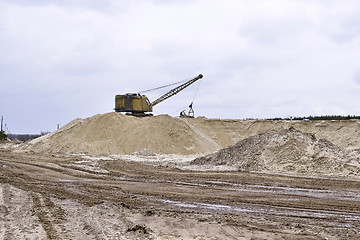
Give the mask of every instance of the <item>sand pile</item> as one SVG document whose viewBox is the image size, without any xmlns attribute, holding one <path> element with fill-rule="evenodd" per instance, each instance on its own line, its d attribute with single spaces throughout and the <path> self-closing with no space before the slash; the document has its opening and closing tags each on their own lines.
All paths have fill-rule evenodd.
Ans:
<svg viewBox="0 0 360 240">
<path fill-rule="evenodd" d="M 235 166 L 242 171 L 253 171 L 307 175 L 326 176 L 356 176 L 360 175 L 360 156 L 359 151 L 346 151 L 335 145 L 329 141 L 324 139 L 317 140 L 314 134 L 304 133 L 292 127 L 288 129 L 278 130 L 260 134 L 242 140 L 232 146 L 222 149 L 215 153 L 195 159 L 191 164 L 196 165 L 220 165 Z"/>
<path fill-rule="evenodd" d="M 221 148 L 212 139 L 208 139 L 200 133 L 185 120 L 171 117 L 167 115 L 163 115 L 152 117 L 138 118 L 113 112 L 114 113 L 101 114 L 85 119 L 76 119 L 60 129 L 47 135 L 40 137 L 22 145 L 19 149 L 21 151 L 29 151 L 49 153 L 69 153 L 86 154 L 94 156 L 98 155 L 117 154 L 144 153 L 179 154 L 187 154 L 210 153 Z"/>
<path fill-rule="evenodd" d="M 310 132 L 315 134 L 316 138 L 321 139 L 326 139 L 338 146 L 345 149 L 360 149 L 360 120 L 344 120 L 322 121 L 308 121 L 268 120 L 249 120 L 227 119 L 208 119 L 204 117 L 199 117 L 197 118 L 188 120 L 191 124 L 204 134 L 210 137 L 220 145 L 224 147 L 236 144 L 239 141 L 255 135 L 257 134 L 264 133 L 274 130 L 288 129 L 293 127 L 303 132 Z"/>
</svg>

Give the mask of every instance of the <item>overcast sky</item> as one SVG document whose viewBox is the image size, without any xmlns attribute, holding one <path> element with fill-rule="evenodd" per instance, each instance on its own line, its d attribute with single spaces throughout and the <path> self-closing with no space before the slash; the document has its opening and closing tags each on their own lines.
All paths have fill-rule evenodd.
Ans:
<svg viewBox="0 0 360 240">
<path fill-rule="evenodd" d="M 191 78 L 203 73 L 204 78 L 175 96 L 154 107 L 154 114 L 167 114 L 175 116 L 193 101 L 196 116 L 205 116 L 209 118 L 261 118 L 318 115 L 360 115 L 360 1 L 342 0 L 232 0 L 101 0 L 0 0 L 0 115 L 4 116 L 8 130 L 12 133 L 36 133 L 55 130 L 58 123 L 62 126 L 76 118 L 82 118 L 113 111 L 115 95 L 130 92 L 136 92 Z M 151 99 L 165 92 L 148 92 L 147 96 Z"/>
</svg>

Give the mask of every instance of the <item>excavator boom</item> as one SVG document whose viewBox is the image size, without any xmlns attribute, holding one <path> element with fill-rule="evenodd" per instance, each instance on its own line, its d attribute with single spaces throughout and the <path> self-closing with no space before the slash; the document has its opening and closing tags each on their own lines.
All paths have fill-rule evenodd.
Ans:
<svg viewBox="0 0 360 240">
<path fill-rule="evenodd" d="M 187 87 L 203 77 L 202 73 L 201 75 L 200 73 L 198 76 L 177 87 L 171 90 L 155 100 L 150 104 L 153 106 L 154 106 L 160 103 L 168 98 L 173 96 L 175 95 Z"/>
</svg>

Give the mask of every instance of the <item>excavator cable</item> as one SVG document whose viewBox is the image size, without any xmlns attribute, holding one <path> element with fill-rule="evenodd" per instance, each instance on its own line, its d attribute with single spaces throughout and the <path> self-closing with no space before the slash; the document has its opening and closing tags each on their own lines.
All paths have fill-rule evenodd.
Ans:
<svg viewBox="0 0 360 240">
<path fill-rule="evenodd" d="M 187 80 L 189 79 L 185 80 L 174 83 L 167 85 L 159 87 L 152 89 L 146 90 L 138 93 L 142 93 L 156 90 L 163 88 L 169 87 L 170 86 L 175 85 L 186 82 L 187 81 L 189 81 Z M 194 101 L 198 91 L 200 84 L 201 81 L 197 81 L 199 82 L 195 91 L 195 94 L 194 94 L 192 102 Z M 162 93 L 155 97 L 150 98 L 151 102 L 156 99 L 163 95 L 165 93 Z"/>
<path fill-rule="evenodd" d="M 181 115 L 184 116 L 194 117 L 193 103 L 194 103 L 196 97 L 201 81 L 199 81 L 195 92 L 194 95 L 193 99 L 189 106 L 188 105 L 189 111 L 188 109 L 188 114 L 187 116 L 184 109 L 183 112 L 180 113 L 180 117 Z"/>
<path fill-rule="evenodd" d="M 193 103 L 196 97 L 198 90 L 200 86 L 201 81 L 198 81 L 198 84 L 194 95 L 192 103 Z"/>
<path fill-rule="evenodd" d="M 168 98 L 173 96 L 175 95 L 184 89 L 189 86 L 196 81 L 202 78 L 203 76 L 204 75 L 200 74 L 198 76 L 180 85 L 173 89 L 172 89 L 157 99 L 152 102 L 151 103 L 152 106 L 154 106 L 160 103 Z"/>
<path fill-rule="evenodd" d="M 178 108 L 178 109 L 173 111 L 167 114 L 169 114 L 170 115 L 175 113 L 179 113 L 180 111 L 185 109 L 189 107 L 188 106 L 184 106 L 180 108 Z"/>
<path fill-rule="evenodd" d="M 185 79 L 187 80 L 184 80 L 173 83 L 158 87 L 142 91 L 138 92 L 142 94 L 143 93 L 153 91 L 164 88 L 175 85 L 183 83 L 188 81 L 190 79 Z"/>
</svg>

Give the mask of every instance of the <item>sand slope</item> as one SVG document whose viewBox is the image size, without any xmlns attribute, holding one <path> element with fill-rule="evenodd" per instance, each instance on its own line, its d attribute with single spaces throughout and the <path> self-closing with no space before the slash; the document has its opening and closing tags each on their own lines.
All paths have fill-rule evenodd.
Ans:
<svg viewBox="0 0 360 240">
<path fill-rule="evenodd" d="M 234 145 L 220 150 L 215 153 L 195 159 L 191 164 L 206 165 L 220 165 L 237 166 L 240 171 L 255 171 L 277 173 L 284 173 L 323 176 L 356 176 L 360 174 L 359 155 L 358 151 L 346 151 L 325 139 L 316 139 L 315 134 L 304 133 L 292 127 L 288 129 L 276 130 L 256 135 L 240 141 Z"/>
</svg>

